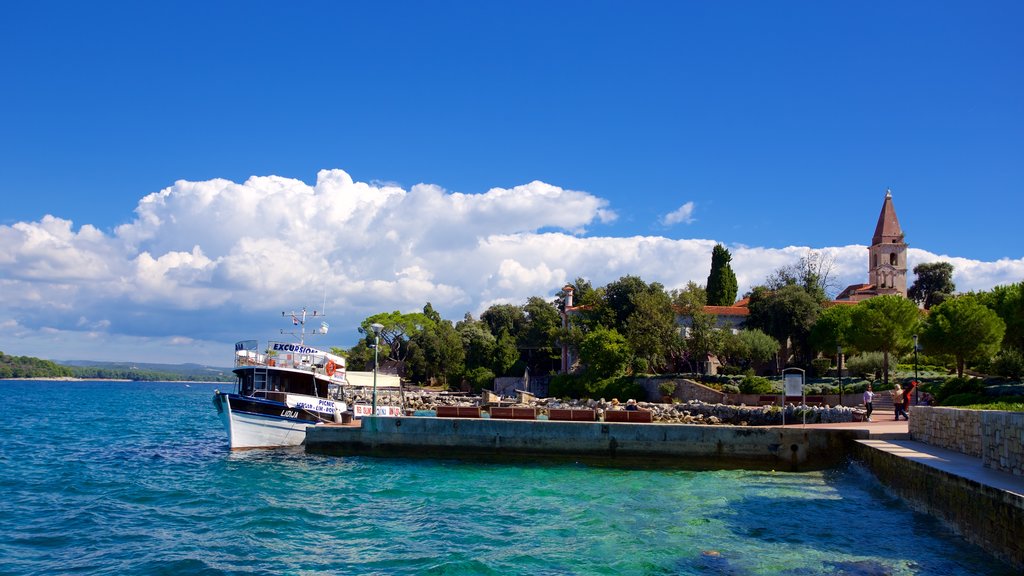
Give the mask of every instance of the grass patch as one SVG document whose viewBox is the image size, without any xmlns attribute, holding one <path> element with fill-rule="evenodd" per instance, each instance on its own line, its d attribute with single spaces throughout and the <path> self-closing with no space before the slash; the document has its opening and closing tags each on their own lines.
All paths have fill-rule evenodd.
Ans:
<svg viewBox="0 0 1024 576">
<path fill-rule="evenodd" d="M 976 404 L 961 406 L 959 408 L 982 410 L 992 410 L 1018 412 L 1024 412 L 1024 401 L 1016 402 L 1004 401 L 981 404 Z"/>
</svg>

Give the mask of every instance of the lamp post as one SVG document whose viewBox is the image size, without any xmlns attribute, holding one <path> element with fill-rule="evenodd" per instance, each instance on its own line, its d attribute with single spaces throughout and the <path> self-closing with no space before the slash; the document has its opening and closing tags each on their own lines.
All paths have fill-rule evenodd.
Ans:
<svg viewBox="0 0 1024 576">
<path fill-rule="evenodd" d="M 919 405 L 918 361 L 918 352 L 919 348 L 918 341 L 918 334 L 913 334 L 914 352 L 914 404 Z"/>
<path fill-rule="evenodd" d="M 844 394 L 842 376 L 842 355 L 843 351 L 841 346 L 837 346 L 837 373 L 840 391 L 840 406 L 844 406 L 843 398 Z"/>
<path fill-rule="evenodd" d="M 375 323 L 371 325 L 375 335 L 374 344 L 374 358 L 373 377 L 372 400 L 372 415 L 377 416 L 377 382 L 378 360 L 379 337 L 381 330 L 385 327 L 381 324 Z"/>
</svg>

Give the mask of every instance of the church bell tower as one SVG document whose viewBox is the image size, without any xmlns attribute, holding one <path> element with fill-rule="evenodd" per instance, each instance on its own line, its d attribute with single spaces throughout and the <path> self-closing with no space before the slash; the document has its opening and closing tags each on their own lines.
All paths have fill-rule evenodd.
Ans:
<svg viewBox="0 0 1024 576">
<path fill-rule="evenodd" d="M 876 294 L 897 294 L 907 297 L 907 246 L 893 204 L 891 190 L 887 190 L 886 194 L 869 250 L 869 284 L 873 285 Z"/>
</svg>

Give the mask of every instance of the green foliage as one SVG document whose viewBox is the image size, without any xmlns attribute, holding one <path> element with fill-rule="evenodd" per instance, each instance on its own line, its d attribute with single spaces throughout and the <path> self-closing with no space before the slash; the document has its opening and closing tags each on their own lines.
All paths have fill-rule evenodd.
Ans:
<svg viewBox="0 0 1024 576">
<path fill-rule="evenodd" d="M 625 338 L 614 329 L 598 327 L 585 336 L 580 345 L 580 354 L 581 360 L 586 367 L 586 372 L 591 379 L 595 380 L 623 375 L 629 358 L 629 352 Z"/>
<path fill-rule="evenodd" d="M 984 394 L 966 392 L 961 393 L 956 393 L 945 397 L 938 402 L 943 406 L 956 406 L 958 407 L 985 404 L 987 400 Z"/>
<path fill-rule="evenodd" d="M 397 362 L 404 363 L 409 353 L 408 341 L 427 327 L 433 325 L 434 321 L 424 313 L 414 313 L 404 314 L 397 311 L 387 313 L 379 313 L 364 319 L 359 328 L 359 332 L 365 335 L 368 345 L 373 343 L 375 336 L 372 325 L 376 323 L 383 326 L 379 334 L 380 346 L 378 351 L 381 358 Z"/>
<path fill-rule="evenodd" d="M 810 341 L 814 349 L 825 354 L 833 354 L 840 345 L 845 348 L 849 346 L 849 335 L 852 329 L 853 306 L 838 304 L 824 309 L 818 317 L 811 329 Z"/>
<path fill-rule="evenodd" d="M 959 404 L 960 407 L 970 409 L 1007 411 L 1014 412 L 1024 412 L 1024 397 L 1018 396 L 991 402 L 985 402 L 974 404 Z"/>
<path fill-rule="evenodd" d="M 723 392 L 729 394 L 740 394 L 741 390 L 739 386 L 734 384 L 723 384 L 721 390 Z"/>
<path fill-rule="evenodd" d="M 672 396 L 674 394 L 678 384 L 674 381 L 667 381 L 659 383 L 659 392 L 662 397 L 668 396 Z"/>
<path fill-rule="evenodd" d="M 483 321 L 475 320 L 470 314 L 466 314 L 463 320 L 457 323 L 455 327 L 460 336 L 465 353 L 465 363 L 468 370 L 484 367 L 489 369 L 493 365 L 497 340 Z"/>
<path fill-rule="evenodd" d="M 739 389 L 742 394 L 770 394 L 774 392 L 774 387 L 771 381 L 766 378 L 757 376 L 745 376 L 739 385 Z"/>
<path fill-rule="evenodd" d="M 684 289 L 675 289 L 670 292 L 670 297 L 672 301 L 672 305 L 682 314 L 687 315 L 700 310 L 709 303 L 706 289 L 692 281 L 689 281 Z"/>
<path fill-rule="evenodd" d="M 977 298 L 967 295 L 949 299 L 932 309 L 921 335 L 921 344 L 930 351 L 952 354 L 956 358 L 957 376 L 963 376 L 965 367 L 967 361 L 989 358 L 996 353 L 1005 333 L 1005 324 L 996 313 L 982 304 Z"/>
<path fill-rule="evenodd" d="M 798 364 L 805 365 L 810 358 L 811 351 L 809 341 L 810 330 L 816 321 L 821 310 L 819 302 L 798 285 L 787 285 L 773 291 L 762 287 L 755 289 L 750 296 L 749 315 L 745 325 L 748 329 L 759 329 L 772 337 L 781 344 L 788 341 L 792 343 L 794 355 Z"/>
<path fill-rule="evenodd" d="M 953 402 L 976 403 L 975 401 L 969 399 L 965 400 L 966 396 L 984 397 L 984 384 L 983 380 L 979 378 L 963 377 L 954 377 L 946 380 L 934 393 L 936 401 L 941 405 L 963 405 Z"/>
<path fill-rule="evenodd" d="M 57 364 L 51 361 L 27 356 L 10 356 L 0 352 L 0 378 L 50 378 L 73 377 L 72 369 Z"/>
<path fill-rule="evenodd" d="M 736 276 L 730 265 L 731 255 L 727 249 L 721 244 L 716 244 L 713 249 L 711 267 L 706 290 L 708 304 L 714 306 L 729 306 L 735 303 L 738 290 L 738 285 Z"/>
<path fill-rule="evenodd" d="M 758 329 L 744 329 L 735 334 L 728 331 L 721 331 L 722 344 L 720 349 L 729 362 L 734 365 L 739 372 L 749 369 L 751 365 L 771 360 L 778 353 L 779 345 L 775 339 Z"/>
<path fill-rule="evenodd" d="M 716 328 L 716 317 L 705 313 L 701 310 L 694 310 L 689 317 L 689 324 L 686 337 L 684 338 L 683 345 L 690 359 L 696 362 L 695 369 L 701 370 L 708 354 L 718 352 L 724 336 L 723 332 Z"/>
<path fill-rule="evenodd" d="M 643 399 L 646 393 L 643 387 L 631 377 L 618 377 L 601 380 L 595 383 L 593 387 L 597 392 L 595 397 L 609 399 L 614 398 L 627 399 L 631 398 L 638 399 Z"/>
<path fill-rule="evenodd" d="M 814 300 L 819 303 L 827 301 L 827 293 L 829 289 L 831 272 L 834 262 L 834 258 L 824 252 L 810 251 L 795 264 L 781 267 L 772 273 L 766 280 L 766 287 L 773 292 L 788 286 L 799 287 Z"/>
<path fill-rule="evenodd" d="M 832 367 L 832 362 L 830 358 L 816 358 L 811 361 L 812 368 L 815 376 L 820 377 L 825 377 Z"/>
<path fill-rule="evenodd" d="M 626 320 L 623 333 L 628 343 L 632 356 L 641 360 L 645 371 L 661 372 L 670 349 L 682 347 L 677 334 L 675 318 L 668 294 L 658 285 L 652 285 L 648 290 L 636 293 L 632 297 L 633 311 Z"/>
<path fill-rule="evenodd" d="M 514 338 L 503 328 L 502 331 L 498 337 L 495 346 L 492 366 L 496 374 L 504 376 L 509 374 L 513 367 L 519 359 L 519 355 Z"/>
<path fill-rule="evenodd" d="M 494 383 L 495 375 L 492 371 L 487 368 L 478 366 L 467 371 L 465 375 L 465 380 L 470 386 L 473 392 L 478 393 L 484 389 L 490 389 Z"/>
<path fill-rule="evenodd" d="M 875 380 L 880 378 L 885 365 L 884 356 L 881 352 L 868 352 L 855 356 L 846 358 L 844 366 L 851 376 L 855 376 Z"/>
<path fill-rule="evenodd" d="M 859 302 L 854 308 L 851 316 L 852 326 L 849 337 L 852 345 L 863 351 L 878 351 L 883 353 L 884 365 L 882 372 L 884 382 L 888 385 L 889 355 L 911 348 L 912 336 L 917 330 L 920 320 L 921 312 L 913 302 L 897 295 L 883 295 Z"/>
<path fill-rule="evenodd" d="M 1000 351 L 993 361 L 992 368 L 995 374 L 1016 380 L 1020 380 L 1024 374 L 1024 357 L 1019 350 L 1007 348 Z"/>
<path fill-rule="evenodd" d="M 953 271 L 953 264 L 946 262 L 937 262 L 933 263 L 923 263 L 914 267 L 913 272 L 917 277 L 907 292 L 908 298 L 922 305 L 926 309 L 930 309 L 951 297 L 956 289 L 952 279 Z"/>
<path fill-rule="evenodd" d="M 1003 343 L 1004 347 L 1024 352 L 1024 281 L 1016 284 L 998 286 L 989 292 L 980 293 L 976 296 L 982 303 L 995 312 L 1004 321 L 1006 328 Z"/>
</svg>

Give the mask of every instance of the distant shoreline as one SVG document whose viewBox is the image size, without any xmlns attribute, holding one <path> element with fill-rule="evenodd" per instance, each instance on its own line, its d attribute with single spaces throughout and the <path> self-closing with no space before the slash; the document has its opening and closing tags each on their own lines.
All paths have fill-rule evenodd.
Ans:
<svg viewBox="0 0 1024 576">
<path fill-rule="evenodd" d="M 21 378 L 0 378 L 0 381 L 48 381 L 71 382 L 85 382 L 89 381 L 110 382 L 157 382 L 174 383 L 197 384 L 233 384 L 233 382 L 219 381 L 172 380 L 135 380 L 129 379 L 95 378 L 63 377 L 23 377 Z"/>
</svg>

